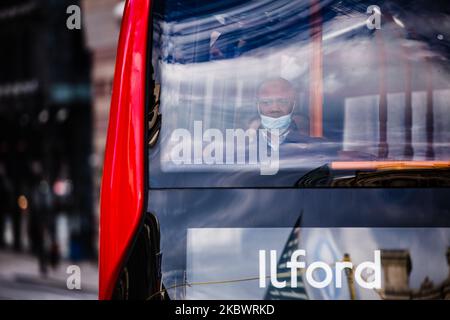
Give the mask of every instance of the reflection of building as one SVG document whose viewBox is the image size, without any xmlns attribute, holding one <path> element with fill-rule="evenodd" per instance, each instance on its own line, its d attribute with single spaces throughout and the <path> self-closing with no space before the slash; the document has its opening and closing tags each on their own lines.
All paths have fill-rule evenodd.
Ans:
<svg viewBox="0 0 450 320">
<path fill-rule="evenodd" d="M 381 255 L 384 274 L 384 292 L 383 297 L 386 299 L 415 299 L 419 300 L 440 299 L 450 299 L 450 269 L 447 279 L 442 283 L 438 285 L 433 284 L 428 277 L 424 279 L 419 289 L 411 289 L 409 286 L 409 278 L 412 268 L 412 264 L 409 252 L 406 250 L 384 250 Z M 450 268 L 450 248 L 448 248 L 446 255 L 448 264 Z"/>
<path fill-rule="evenodd" d="M 123 1 L 115 0 L 98 0 L 94 1 L 86 0 L 82 0 L 82 8 L 85 19 L 83 23 L 87 37 L 87 44 L 93 55 L 93 66 L 92 71 L 94 114 L 94 138 L 95 160 L 94 162 L 96 171 L 95 182 L 97 193 L 99 189 L 101 177 L 101 166 L 103 159 L 109 115 L 110 101 L 115 64 L 117 45 L 120 27 L 120 12 L 123 7 Z"/>
<path fill-rule="evenodd" d="M 384 138 L 388 153 L 389 159 L 406 160 L 422 160 L 445 159 L 448 155 L 448 135 L 447 130 L 450 119 L 448 115 L 448 100 L 450 96 L 450 90 L 437 88 L 432 91 L 419 90 L 410 92 L 410 99 L 406 93 L 386 93 L 386 123 L 383 127 L 380 122 L 381 114 L 379 106 L 380 102 L 380 95 L 371 95 L 345 98 L 344 141 L 344 151 L 357 151 L 374 156 L 379 153 L 380 142 L 383 135 L 380 128 L 384 128 Z M 411 113 L 411 123 L 405 124 L 405 113 Z M 409 100 L 409 110 L 408 105 L 404 102 Z M 427 113 L 427 108 L 432 110 Z"/>
</svg>

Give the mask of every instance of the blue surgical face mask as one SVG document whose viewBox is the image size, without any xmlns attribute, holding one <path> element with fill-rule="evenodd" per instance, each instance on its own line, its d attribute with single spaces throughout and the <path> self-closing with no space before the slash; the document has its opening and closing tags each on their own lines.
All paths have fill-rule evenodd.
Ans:
<svg viewBox="0 0 450 320">
<path fill-rule="evenodd" d="M 276 118 L 271 117 L 260 114 L 261 119 L 261 123 L 263 127 L 270 130 L 274 129 L 278 129 L 280 133 L 286 131 L 289 127 L 291 123 L 291 114 L 290 114 Z"/>
<path fill-rule="evenodd" d="M 287 131 L 291 124 L 292 119 L 292 115 L 294 111 L 296 105 L 295 102 L 290 113 L 286 115 L 276 118 L 267 116 L 262 114 L 260 110 L 258 104 L 258 112 L 260 116 L 261 120 L 261 125 L 265 128 L 269 130 L 277 129 L 279 130 L 279 134 L 283 134 Z"/>
</svg>

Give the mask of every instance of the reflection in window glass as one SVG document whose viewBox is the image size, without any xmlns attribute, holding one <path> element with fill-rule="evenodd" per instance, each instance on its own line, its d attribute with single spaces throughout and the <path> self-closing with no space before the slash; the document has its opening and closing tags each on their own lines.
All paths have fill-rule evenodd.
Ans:
<svg viewBox="0 0 450 320">
<path fill-rule="evenodd" d="M 342 261 L 346 254 L 355 267 L 366 261 L 374 261 L 374 250 L 382 250 L 384 256 L 400 247 L 409 252 L 413 266 L 409 279 L 411 287 L 419 288 L 427 276 L 436 284 L 445 281 L 448 271 L 448 266 L 445 255 L 450 234 L 450 229 L 445 228 L 297 228 L 215 228 L 187 229 L 186 270 L 181 270 L 177 286 L 167 292 L 175 299 L 198 299 L 202 300 L 215 299 L 228 299 L 303 300 L 307 299 L 318 300 L 344 300 L 352 298 L 349 289 L 348 280 L 352 280 L 355 298 L 361 300 L 384 299 L 381 291 L 361 287 L 346 273 L 342 271 L 341 286 L 337 286 L 336 263 Z M 332 270 L 332 278 L 329 286 L 319 289 L 312 286 L 305 278 L 305 268 L 299 270 L 297 287 L 290 287 L 291 272 L 284 262 L 284 257 L 288 261 L 294 251 L 300 249 L 305 250 L 305 256 L 300 256 L 298 261 L 304 261 L 307 269 L 312 263 L 319 261 L 328 264 Z M 259 285 L 259 250 L 275 250 L 278 258 L 276 266 L 278 281 L 287 281 L 288 285 L 282 288 L 271 287 L 269 277 L 264 288 Z M 175 286 L 174 273 L 166 273 L 165 281 Z M 326 277 L 317 269 L 313 276 L 320 282 Z M 383 260 L 382 267 L 383 272 L 389 271 L 387 263 Z M 266 258 L 266 272 L 269 273 L 269 256 Z M 434 261 L 434 264 L 420 263 L 423 261 Z M 366 281 L 373 278 L 365 276 Z"/>
<path fill-rule="evenodd" d="M 155 82 L 161 85 L 160 106 L 162 125 L 158 143 L 150 152 L 150 185 L 154 187 L 199 186 L 298 186 L 302 176 L 322 166 L 350 171 L 393 166 L 399 161 L 413 168 L 449 168 L 450 114 L 449 110 L 450 86 L 445 39 L 437 40 L 431 27 L 421 35 L 414 8 L 385 6 L 381 30 L 367 27 L 367 6 L 363 0 L 358 5 L 345 1 L 306 1 L 302 0 L 256 1 L 157 1 L 154 10 L 154 43 L 152 60 L 155 71 Z"/>
</svg>

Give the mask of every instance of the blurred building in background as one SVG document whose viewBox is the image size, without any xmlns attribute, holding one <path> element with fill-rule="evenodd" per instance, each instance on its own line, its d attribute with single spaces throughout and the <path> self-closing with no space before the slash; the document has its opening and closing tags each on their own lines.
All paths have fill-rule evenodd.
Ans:
<svg viewBox="0 0 450 320">
<path fill-rule="evenodd" d="M 124 1 L 114 0 L 1 0 L 0 5 L 0 135 L 0 298 L 81 298 L 96 298 L 97 277 L 98 199 L 107 129 L 117 46 Z M 76 262 L 83 270 L 83 293 L 65 291 L 66 265 Z M 68 30 L 67 19 L 74 13 L 67 10 L 72 5 L 81 7 L 81 29 Z M 34 254 L 38 259 L 31 257 L 30 253 Z M 38 278 L 38 274 L 47 278 Z"/>
<path fill-rule="evenodd" d="M 2 0 L 0 4 L 0 137 L 0 246 L 10 245 L 17 251 L 33 252 L 37 255 L 44 272 L 47 264 L 55 263 L 61 255 L 74 260 L 92 259 L 96 257 L 98 223 L 94 213 L 96 192 L 93 181 L 93 165 L 97 164 L 93 146 L 93 132 L 91 68 L 92 64 L 91 55 L 86 45 L 84 27 L 80 30 L 70 30 L 66 27 L 67 9 L 70 5 L 82 5 L 78 0 Z"/>
<path fill-rule="evenodd" d="M 413 266 L 409 250 L 404 250 L 400 249 L 394 250 L 383 250 L 381 255 L 384 277 L 384 289 L 383 298 L 390 300 L 406 300 L 410 299 L 417 300 L 444 300 L 450 300 L 450 246 L 446 253 L 446 260 L 449 267 L 449 272 L 447 277 L 441 284 L 434 284 L 427 276 L 423 281 L 419 289 L 410 289 L 410 276 Z"/>
<path fill-rule="evenodd" d="M 102 171 L 103 156 L 104 154 L 109 116 L 110 102 L 114 74 L 116 54 L 121 20 L 125 1 L 113 0 L 82 0 L 82 5 L 84 17 L 83 23 L 88 47 L 92 54 L 92 70 L 93 112 L 94 122 L 93 126 L 94 134 L 94 143 L 95 157 L 93 162 L 95 171 L 94 179 L 97 196 L 99 200 L 99 194 Z"/>
</svg>

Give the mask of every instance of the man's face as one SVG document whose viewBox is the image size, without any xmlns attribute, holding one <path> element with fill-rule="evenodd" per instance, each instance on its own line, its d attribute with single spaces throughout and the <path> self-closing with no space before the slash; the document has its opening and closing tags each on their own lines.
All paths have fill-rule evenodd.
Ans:
<svg viewBox="0 0 450 320">
<path fill-rule="evenodd" d="M 270 82 L 262 85 L 259 91 L 258 98 L 258 105 L 260 113 L 266 116 L 274 118 L 278 118 L 289 114 L 292 112 L 295 101 L 294 97 L 294 93 L 293 88 L 282 82 Z"/>
</svg>

